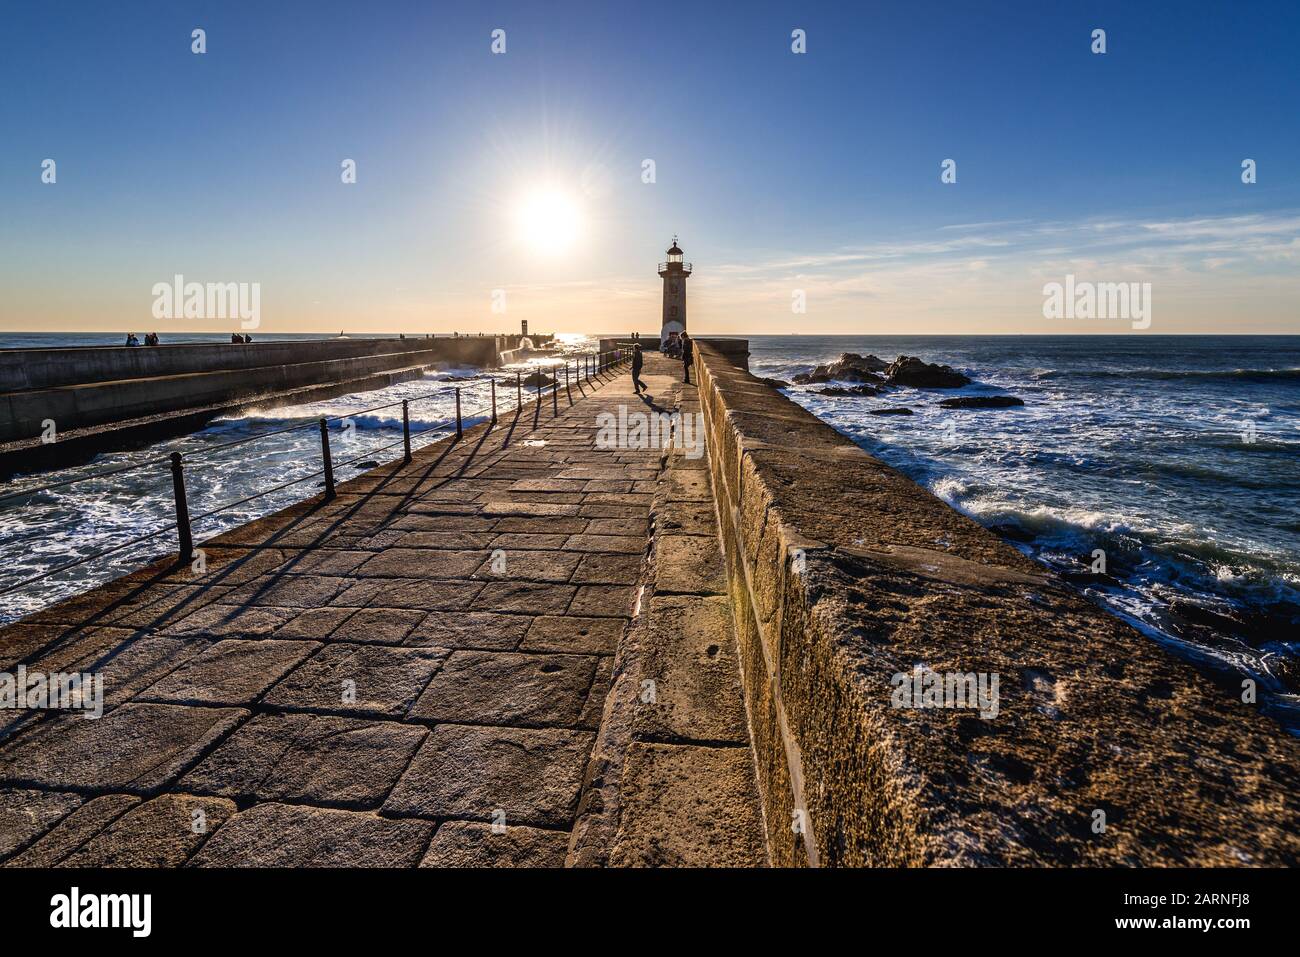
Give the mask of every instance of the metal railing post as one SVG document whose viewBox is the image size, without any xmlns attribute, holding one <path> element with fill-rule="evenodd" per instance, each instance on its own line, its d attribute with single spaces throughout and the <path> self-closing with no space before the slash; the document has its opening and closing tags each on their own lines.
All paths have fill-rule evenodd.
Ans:
<svg viewBox="0 0 1300 957">
<path fill-rule="evenodd" d="M 521 373 L 518 369 L 516 373 L 517 393 L 517 412 L 522 412 L 522 396 Z"/>
<path fill-rule="evenodd" d="M 495 378 L 491 379 L 491 425 L 495 426 L 498 420 L 497 411 L 497 402 Z"/>
<path fill-rule="evenodd" d="M 190 561 L 193 556 L 193 542 L 182 467 L 182 458 L 180 452 L 172 452 L 170 457 L 173 482 L 179 545 L 179 553 L 181 561 Z"/>
<path fill-rule="evenodd" d="M 319 427 L 321 439 L 325 484 L 325 498 L 330 499 L 335 498 L 335 486 L 326 417 L 322 416 L 319 420 Z"/>
<path fill-rule="evenodd" d="M 403 431 L 404 455 L 403 460 L 404 464 L 408 464 L 412 461 L 412 457 L 410 441 L 409 407 L 408 400 L 402 400 Z"/>
<path fill-rule="evenodd" d="M 462 417 L 461 408 L 461 389 L 456 387 L 455 392 L 456 418 L 456 434 L 458 440 L 463 437 Z"/>
<path fill-rule="evenodd" d="M 558 376 L 553 374 L 552 400 L 553 398 L 553 415 L 558 415 Z"/>
</svg>

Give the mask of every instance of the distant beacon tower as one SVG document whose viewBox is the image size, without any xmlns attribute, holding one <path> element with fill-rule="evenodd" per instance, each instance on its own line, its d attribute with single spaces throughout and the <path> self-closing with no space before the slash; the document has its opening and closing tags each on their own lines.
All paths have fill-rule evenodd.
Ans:
<svg viewBox="0 0 1300 957">
<path fill-rule="evenodd" d="M 674 235 L 673 244 L 667 251 L 667 262 L 659 264 L 659 274 L 663 279 L 663 312 L 661 334 L 661 348 L 665 346 L 673 334 L 680 334 L 685 331 L 686 319 L 686 279 L 691 275 L 692 265 L 683 261 L 683 252 L 677 244 L 677 237 Z"/>
<path fill-rule="evenodd" d="M 527 337 L 528 333 L 528 321 L 524 318 L 521 322 L 521 336 Z"/>
</svg>

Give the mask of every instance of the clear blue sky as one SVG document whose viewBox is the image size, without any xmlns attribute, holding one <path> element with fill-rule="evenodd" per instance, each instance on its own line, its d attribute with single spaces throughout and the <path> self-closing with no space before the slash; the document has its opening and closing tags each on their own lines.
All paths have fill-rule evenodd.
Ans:
<svg viewBox="0 0 1300 957">
<path fill-rule="evenodd" d="M 1163 313 L 1152 331 L 1298 331 L 1296 268 L 1300 254 L 1300 18 L 1296 3 L 747 3 L 743 4 L 210 2 L 68 3 L 9 4 L 0 45 L 0 284 L 0 329 L 142 328 L 150 324 L 151 286 L 180 272 L 189 280 L 261 282 L 264 326 L 279 331 L 496 329 L 524 319 L 558 329 L 656 328 L 659 298 L 655 264 L 675 231 L 695 264 L 689 315 L 697 332 L 1115 331 L 1045 326 L 1040 286 L 1068 271 L 1100 281 L 1152 280 Z M 518 206 L 540 185 L 576 199 L 580 228 L 572 248 L 547 254 L 517 239 Z M 508 290 L 506 317 L 489 312 L 494 288 Z M 1258 184 L 1241 184 L 1242 159 L 1257 160 Z M 940 162 L 957 160 L 957 184 L 940 184 Z M 357 161 L 358 183 L 340 183 L 341 160 Z M 207 30 L 207 54 L 190 53 L 193 28 Z M 808 53 L 792 54 L 790 31 L 806 29 Z M 806 291 L 808 313 L 792 317 L 791 291 Z M 506 29 L 507 53 L 490 53 L 492 29 Z M 1092 54 L 1090 32 L 1107 30 L 1107 54 Z M 57 184 L 40 182 L 43 159 L 57 160 Z M 644 158 L 655 159 L 657 182 L 641 183 Z"/>
</svg>

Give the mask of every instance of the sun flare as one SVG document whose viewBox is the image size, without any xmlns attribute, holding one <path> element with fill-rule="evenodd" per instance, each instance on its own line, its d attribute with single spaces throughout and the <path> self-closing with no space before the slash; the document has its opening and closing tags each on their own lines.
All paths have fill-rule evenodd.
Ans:
<svg viewBox="0 0 1300 957">
<path fill-rule="evenodd" d="M 558 188 L 540 188 L 527 193 L 516 207 L 516 231 L 519 242 L 537 254 L 554 255 L 565 253 L 573 247 L 581 231 L 582 217 L 580 205 L 573 196 Z"/>
</svg>

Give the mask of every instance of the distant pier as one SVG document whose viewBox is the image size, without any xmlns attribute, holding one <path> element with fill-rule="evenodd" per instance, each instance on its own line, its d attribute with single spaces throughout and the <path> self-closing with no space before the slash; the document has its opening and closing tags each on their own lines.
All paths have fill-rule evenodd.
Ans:
<svg viewBox="0 0 1300 957">
<path fill-rule="evenodd" d="M 251 405 L 294 404 L 379 388 L 421 375 L 426 368 L 441 364 L 490 368 L 498 365 L 502 353 L 518 347 L 519 334 L 394 338 L 350 338 L 214 343 L 0 350 L 0 473 L 51 467 L 130 442 L 147 441 L 196 430 L 212 419 Z M 533 342 L 548 342 L 551 336 L 534 336 Z"/>
</svg>

